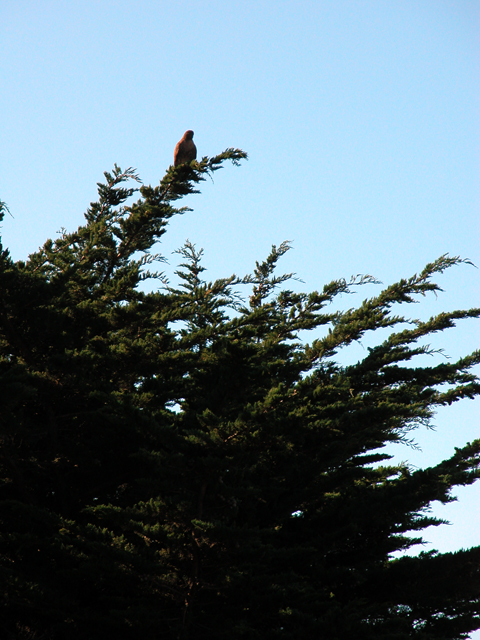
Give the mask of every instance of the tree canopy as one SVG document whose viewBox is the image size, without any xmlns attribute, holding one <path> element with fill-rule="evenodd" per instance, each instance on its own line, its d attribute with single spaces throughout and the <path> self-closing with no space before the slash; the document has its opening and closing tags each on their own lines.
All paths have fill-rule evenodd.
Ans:
<svg viewBox="0 0 480 640">
<path fill-rule="evenodd" d="M 246 276 L 206 281 L 201 251 L 188 241 L 179 251 L 178 282 L 168 283 L 154 265 L 163 258 L 152 252 L 174 216 L 190 211 L 174 205 L 228 160 L 238 165 L 247 155 L 236 148 L 169 169 L 157 187 L 143 186 L 134 170 L 115 168 L 98 187 L 99 199 L 87 209 L 84 226 L 48 241 L 25 261 L 14 262 L 3 247 L 0 256 L 0 523 L 0 580 L 3 596 L 0 612 L 1 638 L 94 640 L 98 638 L 187 639 L 259 638 L 266 639 L 461 639 L 480 626 L 480 547 L 448 553 L 414 551 L 426 526 L 443 524 L 428 511 L 432 501 L 451 502 L 453 487 L 471 484 L 480 476 L 480 439 L 454 451 L 449 459 L 425 470 L 394 463 L 384 446 L 407 440 L 412 429 L 430 424 L 436 408 L 479 395 L 480 385 L 473 368 L 480 362 L 479 350 L 456 361 L 420 367 L 417 357 L 429 352 L 425 339 L 465 318 L 479 318 L 480 308 L 442 313 L 423 322 L 398 313 L 398 309 L 439 290 L 434 276 L 463 261 L 445 254 L 418 274 L 387 287 L 355 308 L 333 311 L 332 301 L 374 279 L 367 276 L 327 283 L 322 290 L 302 294 L 288 288 L 293 274 L 278 274 L 277 265 L 290 245 L 280 244 Z M 386 327 L 390 331 L 355 364 L 341 365 L 339 355 L 346 346 Z M 147 279 L 159 283 L 152 291 L 142 286 Z"/>
</svg>

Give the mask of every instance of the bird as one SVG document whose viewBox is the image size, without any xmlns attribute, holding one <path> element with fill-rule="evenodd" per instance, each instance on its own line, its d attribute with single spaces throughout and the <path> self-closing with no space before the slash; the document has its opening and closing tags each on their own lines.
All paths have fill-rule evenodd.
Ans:
<svg viewBox="0 0 480 640">
<path fill-rule="evenodd" d="M 197 154 L 197 150 L 195 145 L 193 141 L 194 132 L 191 130 L 187 130 L 181 139 L 177 144 L 175 148 L 174 155 L 174 165 L 175 167 L 185 163 L 190 163 L 191 161 L 196 159 Z"/>
</svg>

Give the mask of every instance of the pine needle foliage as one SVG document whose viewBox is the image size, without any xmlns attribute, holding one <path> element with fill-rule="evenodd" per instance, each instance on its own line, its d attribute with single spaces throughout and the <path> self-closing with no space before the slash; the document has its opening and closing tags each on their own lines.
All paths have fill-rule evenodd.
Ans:
<svg viewBox="0 0 480 640">
<path fill-rule="evenodd" d="M 180 250 L 176 284 L 169 284 L 155 267 L 164 257 L 151 252 L 166 231 L 171 217 L 190 211 L 173 205 L 229 160 L 237 165 L 247 155 L 238 149 L 169 169 L 157 187 L 143 186 L 135 170 L 115 167 L 98 186 L 99 199 L 87 209 L 84 226 L 48 241 L 25 261 L 13 262 L 7 250 L 0 252 L 0 474 L 0 581 L 3 597 L 0 613 L 2 639 L 96 640 L 101 638 L 162 639 L 365 639 L 402 640 L 461 639 L 480 626 L 480 547 L 450 553 L 416 552 L 426 526 L 443 524 L 428 511 L 432 501 L 450 502 L 455 486 L 472 484 L 479 476 L 480 439 L 458 449 L 435 467 L 413 470 L 406 464 L 394 464 L 384 446 L 409 440 L 413 428 L 430 425 L 436 408 L 479 395 L 480 383 L 473 370 L 480 361 L 480 351 L 455 361 L 422 367 L 415 359 L 431 351 L 424 340 L 466 318 L 479 318 L 480 309 L 446 312 L 422 322 L 397 313 L 398 309 L 440 290 L 434 276 L 465 261 L 443 255 L 420 273 L 388 287 L 356 308 L 335 312 L 331 303 L 374 279 L 366 275 L 333 281 L 319 291 L 301 294 L 287 288 L 294 274 L 278 275 L 277 268 L 290 243 L 280 244 L 248 276 L 206 281 L 201 251 L 188 241 Z M 356 364 L 340 365 L 341 350 L 368 334 L 383 336 Z M 159 282 L 152 293 L 140 285 L 147 278 Z M 0 202 L 0 217 L 9 210 Z"/>
</svg>

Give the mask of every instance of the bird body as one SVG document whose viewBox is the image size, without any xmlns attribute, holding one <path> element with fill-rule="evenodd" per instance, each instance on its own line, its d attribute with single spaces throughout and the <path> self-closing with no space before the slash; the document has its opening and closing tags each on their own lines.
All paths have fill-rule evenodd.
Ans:
<svg viewBox="0 0 480 640">
<path fill-rule="evenodd" d="M 191 161 L 196 159 L 197 151 L 196 147 L 193 141 L 193 137 L 194 133 L 192 130 L 187 130 L 180 141 L 176 145 L 174 153 L 174 167 L 186 163 L 190 163 Z"/>
</svg>

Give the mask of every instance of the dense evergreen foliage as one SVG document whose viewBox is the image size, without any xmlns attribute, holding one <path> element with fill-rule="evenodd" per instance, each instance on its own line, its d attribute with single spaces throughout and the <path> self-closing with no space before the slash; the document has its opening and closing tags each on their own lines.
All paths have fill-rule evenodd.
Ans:
<svg viewBox="0 0 480 640">
<path fill-rule="evenodd" d="M 480 385 L 472 371 L 480 353 L 429 367 L 416 365 L 414 357 L 428 352 L 424 337 L 455 325 L 458 319 L 480 316 L 480 309 L 440 314 L 425 322 L 408 320 L 393 311 L 439 289 L 431 278 L 461 260 L 444 256 L 419 274 L 388 287 L 353 310 L 332 311 L 331 300 L 372 278 L 333 281 L 320 292 L 301 294 L 288 290 L 289 276 L 277 275 L 276 266 L 289 244 L 278 247 L 246 277 L 205 282 L 200 252 L 189 242 L 181 249 L 177 289 L 161 280 L 151 265 L 160 257 L 150 253 L 174 215 L 188 211 L 173 204 L 229 159 L 236 165 L 246 154 L 230 148 L 217 157 L 170 168 L 158 187 L 140 186 L 134 171 L 115 169 L 99 187 L 99 200 L 87 210 L 85 225 L 46 244 L 26 261 L 13 263 L 7 250 L 1 250 L 0 357 L 0 532 L 1 638 L 10 639 L 287 639 L 461 639 L 480 625 L 480 547 L 449 554 L 425 553 L 401 557 L 397 553 L 420 542 L 422 529 L 440 522 L 427 513 L 431 501 L 450 501 L 452 487 L 473 483 L 479 476 L 480 439 L 454 452 L 451 458 L 432 468 L 415 470 L 391 463 L 383 445 L 406 439 L 413 428 L 430 423 L 435 408 L 479 395 Z M 342 366 L 336 357 L 349 344 L 384 327 L 390 330 L 357 364 Z M 156 291 L 148 293 L 141 281 L 158 277 Z"/>
</svg>

